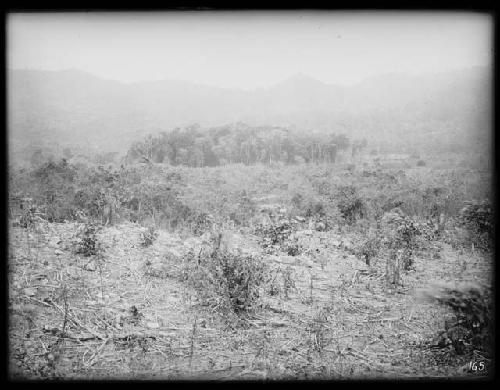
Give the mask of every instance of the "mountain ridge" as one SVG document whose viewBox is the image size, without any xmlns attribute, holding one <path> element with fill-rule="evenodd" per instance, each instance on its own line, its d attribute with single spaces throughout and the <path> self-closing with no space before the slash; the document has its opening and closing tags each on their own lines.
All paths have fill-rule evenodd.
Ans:
<svg viewBox="0 0 500 390">
<path fill-rule="evenodd" d="M 395 141 L 407 133 L 417 132 L 421 123 L 452 127 L 479 122 L 479 116 L 488 114 L 490 108 L 491 68 L 479 67 L 460 71 L 426 75 L 379 75 L 350 86 L 329 84 L 304 74 L 296 74 L 268 87 L 251 90 L 218 87 L 177 80 L 146 81 L 130 83 L 104 79 L 77 69 L 54 71 L 15 69 L 8 69 L 8 118 L 9 136 L 20 144 L 26 139 L 41 140 L 54 139 L 61 143 L 86 141 L 105 147 L 123 148 L 132 142 L 138 134 L 170 129 L 195 123 L 208 127 L 241 121 L 253 125 L 293 125 L 304 130 L 330 131 L 343 132 L 355 137 L 366 137 L 375 140 L 383 136 L 386 141 Z"/>
</svg>

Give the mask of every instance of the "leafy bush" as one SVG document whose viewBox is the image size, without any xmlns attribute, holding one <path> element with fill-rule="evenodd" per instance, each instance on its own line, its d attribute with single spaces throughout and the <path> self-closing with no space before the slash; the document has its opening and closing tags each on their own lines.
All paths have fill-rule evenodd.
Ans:
<svg viewBox="0 0 500 390">
<path fill-rule="evenodd" d="M 74 200 L 75 204 L 78 210 L 85 210 L 86 214 L 90 217 L 96 219 L 101 219 L 104 214 L 104 209 L 108 202 L 108 198 L 105 190 L 101 188 L 96 189 L 88 187 L 80 190 L 75 194 Z"/>
<path fill-rule="evenodd" d="M 301 209 L 303 205 L 304 201 L 304 197 L 303 195 L 299 193 L 295 193 L 292 197 L 291 199 L 291 203 L 293 207 L 297 209 Z"/>
<path fill-rule="evenodd" d="M 326 231 L 332 229 L 339 221 L 339 211 L 336 206 L 334 201 L 328 198 L 332 197 L 330 193 L 328 193 L 329 188 L 323 187 L 323 195 L 311 196 L 307 197 L 301 194 L 295 194 L 291 200 L 293 214 L 303 217 L 308 218 L 314 222 L 317 227 L 317 230 Z"/>
<path fill-rule="evenodd" d="M 493 246 L 494 225 L 492 209 L 490 203 L 487 201 L 473 201 L 467 202 L 467 206 L 462 209 L 459 214 L 459 222 L 469 231 L 469 238 L 470 242 L 479 248 L 485 250 L 491 250 Z"/>
<path fill-rule="evenodd" d="M 101 165 L 96 168 L 82 169 L 78 182 L 78 189 L 75 194 L 74 199 L 74 206 L 79 210 L 84 210 L 88 216 L 94 219 L 99 219 L 104 223 L 113 223 L 114 215 L 118 210 L 120 205 L 125 202 L 125 190 L 119 185 L 120 177 L 120 172 L 115 171 L 110 168 L 106 168 Z"/>
<path fill-rule="evenodd" d="M 29 229 L 32 228 L 37 220 L 42 218 L 43 214 L 40 209 L 33 203 L 33 199 L 29 198 L 24 198 L 19 206 L 22 211 L 19 220 L 18 225 L 23 228 Z"/>
<path fill-rule="evenodd" d="M 444 347 L 449 345 L 453 346 L 456 353 L 461 355 L 474 349 L 490 355 L 492 351 L 492 338 L 494 334 L 494 314 L 492 297 L 491 292 L 472 284 L 455 284 L 451 285 L 444 284 L 440 285 L 434 285 L 421 292 L 423 298 L 436 301 L 443 305 L 448 307 L 454 312 L 455 316 L 453 321 L 446 321 L 445 326 L 445 331 L 440 334 L 441 338 L 437 344 Z"/>
<path fill-rule="evenodd" d="M 402 251 L 402 257 L 403 261 L 402 265 L 404 270 L 409 270 L 413 266 L 414 258 L 414 253 L 417 247 L 416 236 L 420 234 L 419 230 L 416 226 L 414 222 L 408 219 L 404 219 L 401 224 L 398 228 L 396 238 L 392 242 L 393 248 Z"/>
<path fill-rule="evenodd" d="M 102 226 L 95 223 L 87 222 L 78 230 L 76 236 L 76 241 L 74 242 L 75 254 L 81 254 L 86 257 L 95 256 L 102 252 L 102 247 L 99 241 L 98 236 L 99 231 L 102 229 Z"/>
<path fill-rule="evenodd" d="M 200 236 L 210 229 L 213 225 L 215 221 L 214 217 L 210 214 L 202 212 L 196 215 L 192 224 L 192 231 L 196 236 Z"/>
<path fill-rule="evenodd" d="M 149 218 L 153 223 L 157 224 L 164 220 L 171 221 L 175 226 L 187 220 L 191 213 L 190 210 L 183 206 L 179 200 L 177 191 L 169 182 L 159 176 L 152 175 L 151 177 L 146 177 L 137 184 L 132 187 L 133 197 L 137 198 L 141 206 L 137 211 L 137 219 L 142 222 Z"/>
<path fill-rule="evenodd" d="M 141 246 L 143 247 L 147 247 L 151 246 L 158 236 L 158 232 L 154 226 L 151 226 L 141 232 Z"/>
<path fill-rule="evenodd" d="M 337 204 L 341 214 L 344 219 L 347 223 L 351 224 L 357 220 L 357 219 L 365 217 L 367 213 L 365 202 L 361 198 L 358 193 L 355 187 L 351 186 L 342 186 L 338 189 L 337 196 Z"/>
<path fill-rule="evenodd" d="M 366 264 L 369 265 L 371 264 L 371 260 L 377 256 L 380 252 L 381 246 L 380 238 L 376 236 L 371 236 L 366 239 L 359 244 L 354 250 L 354 254 L 359 258 L 365 261 Z"/>
<path fill-rule="evenodd" d="M 38 204 L 45 206 L 45 216 L 49 222 L 61 222 L 74 219 L 75 213 L 75 209 L 73 205 L 73 201 L 75 189 L 75 182 L 77 174 L 76 169 L 64 159 L 59 162 L 49 162 L 44 164 L 32 172 L 32 177 L 33 181 L 32 186 L 29 190 Z"/>
<path fill-rule="evenodd" d="M 285 252 L 290 256 L 297 256 L 301 254 L 302 250 L 302 249 L 298 242 L 296 238 L 294 239 L 289 239 L 285 244 Z"/>
<path fill-rule="evenodd" d="M 396 285 L 400 283 L 400 275 L 401 271 L 406 271 L 412 268 L 416 252 L 420 247 L 420 241 L 416 238 L 421 235 L 420 225 L 411 218 L 403 214 L 400 209 L 396 209 L 392 212 L 386 213 L 382 219 L 383 229 L 381 233 L 382 241 L 384 249 L 388 251 L 386 263 L 386 278 L 389 283 Z"/>
<path fill-rule="evenodd" d="M 236 208 L 231 208 L 229 214 L 229 218 L 237 224 L 241 226 L 247 223 L 252 217 L 256 210 L 256 204 L 250 197 L 245 190 L 236 192 L 236 194 L 232 194 L 232 201 L 230 201 L 230 204 L 235 204 Z"/>
<path fill-rule="evenodd" d="M 296 276 L 291 266 L 286 266 L 285 268 L 279 267 L 273 268 L 268 271 L 268 279 L 266 285 L 268 294 L 272 296 L 276 296 L 282 294 L 285 299 L 288 299 L 288 293 L 297 287 L 295 282 Z"/>
<path fill-rule="evenodd" d="M 286 252 L 291 251 L 291 252 L 295 251 L 292 243 L 289 250 L 288 242 L 291 235 L 296 228 L 296 222 L 292 219 L 287 218 L 283 216 L 284 217 L 279 218 L 271 223 L 258 225 L 255 230 L 255 233 L 261 237 L 261 241 L 262 247 L 271 251 L 276 250 L 282 250 Z"/>
<path fill-rule="evenodd" d="M 282 270 L 283 287 L 283 291 L 286 298 L 288 298 L 288 292 L 291 290 L 296 288 L 295 280 L 295 276 L 293 271 L 291 267 L 287 266 L 284 270 Z"/>
<path fill-rule="evenodd" d="M 320 200 L 316 200 L 318 201 L 310 201 L 306 204 L 304 206 L 304 211 L 303 215 L 310 218 L 315 217 L 319 219 L 326 217 L 327 213 L 327 207 L 325 203 Z"/>
<path fill-rule="evenodd" d="M 263 259 L 258 256 L 246 255 L 239 253 L 232 253 L 228 249 L 221 247 L 222 232 L 215 232 L 211 237 L 208 250 L 202 248 L 197 253 L 193 250 L 189 251 L 183 258 L 184 265 L 181 279 L 187 281 L 190 286 L 194 288 L 203 305 L 209 306 L 223 313 L 241 314 L 254 307 L 260 295 L 259 290 L 261 286 L 265 281 L 268 273 L 268 269 Z"/>
</svg>

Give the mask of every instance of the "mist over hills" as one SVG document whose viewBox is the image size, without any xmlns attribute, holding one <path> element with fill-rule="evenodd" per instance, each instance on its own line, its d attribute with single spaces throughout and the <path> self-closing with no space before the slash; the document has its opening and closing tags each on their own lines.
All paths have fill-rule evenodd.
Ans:
<svg viewBox="0 0 500 390">
<path fill-rule="evenodd" d="M 370 144 L 387 143 L 396 147 L 409 144 L 424 147 L 428 144 L 461 145 L 483 144 L 488 142 L 491 129 L 492 80 L 490 68 L 478 67 L 445 73 L 422 75 L 389 74 L 370 78 L 351 86 L 331 85 L 302 74 L 296 75 L 270 87 L 251 90 L 221 88 L 180 81 L 155 81 L 128 83 L 106 80 L 78 70 L 57 71 L 9 70 L 7 79 L 8 95 L 8 124 L 10 148 L 18 148 L 31 144 L 58 143 L 62 145 L 85 143 L 102 151 L 124 151 L 130 144 L 146 135 L 196 123 L 204 127 L 240 122 L 253 126 L 290 126 L 298 131 L 311 131 L 345 133 L 348 137 L 367 138 Z"/>
</svg>

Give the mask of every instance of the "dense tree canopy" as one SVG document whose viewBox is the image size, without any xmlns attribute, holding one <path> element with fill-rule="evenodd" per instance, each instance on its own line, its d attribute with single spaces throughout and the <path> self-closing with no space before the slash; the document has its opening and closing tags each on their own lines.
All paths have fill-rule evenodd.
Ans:
<svg viewBox="0 0 500 390">
<path fill-rule="evenodd" d="M 190 126 L 182 129 L 178 127 L 169 132 L 163 132 L 156 136 L 149 135 L 142 141 L 135 142 L 130 148 L 127 155 L 128 161 L 146 161 L 158 163 L 168 163 L 172 165 L 184 165 L 194 167 L 222 165 L 236 163 L 241 163 L 248 165 L 259 163 L 266 163 L 281 162 L 288 164 L 303 162 L 314 163 L 335 163 L 339 152 L 347 149 L 352 146 L 354 155 L 367 145 L 366 140 L 352 142 L 343 134 L 301 134 L 282 127 L 251 127 L 241 123 L 204 129 L 197 125 Z"/>
</svg>

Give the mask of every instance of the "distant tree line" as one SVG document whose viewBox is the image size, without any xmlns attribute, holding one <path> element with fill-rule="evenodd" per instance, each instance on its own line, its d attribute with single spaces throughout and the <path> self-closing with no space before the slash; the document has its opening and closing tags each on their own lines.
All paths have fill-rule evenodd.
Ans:
<svg viewBox="0 0 500 390">
<path fill-rule="evenodd" d="M 237 163 L 248 165 L 279 162 L 290 164 L 303 162 L 310 163 L 335 163 L 339 153 L 351 148 L 353 156 L 368 145 L 365 139 L 352 142 L 346 135 L 333 133 L 327 134 L 301 134 L 282 127 L 252 127 L 239 123 L 234 125 L 228 125 L 204 129 L 197 125 L 190 126 L 183 128 L 177 128 L 169 132 L 163 132 L 156 136 L 148 135 L 144 140 L 133 143 L 127 154 L 127 161 L 148 161 L 154 163 L 167 163 L 171 165 L 183 165 L 193 167 L 214 166 Z"/>
</svg>

